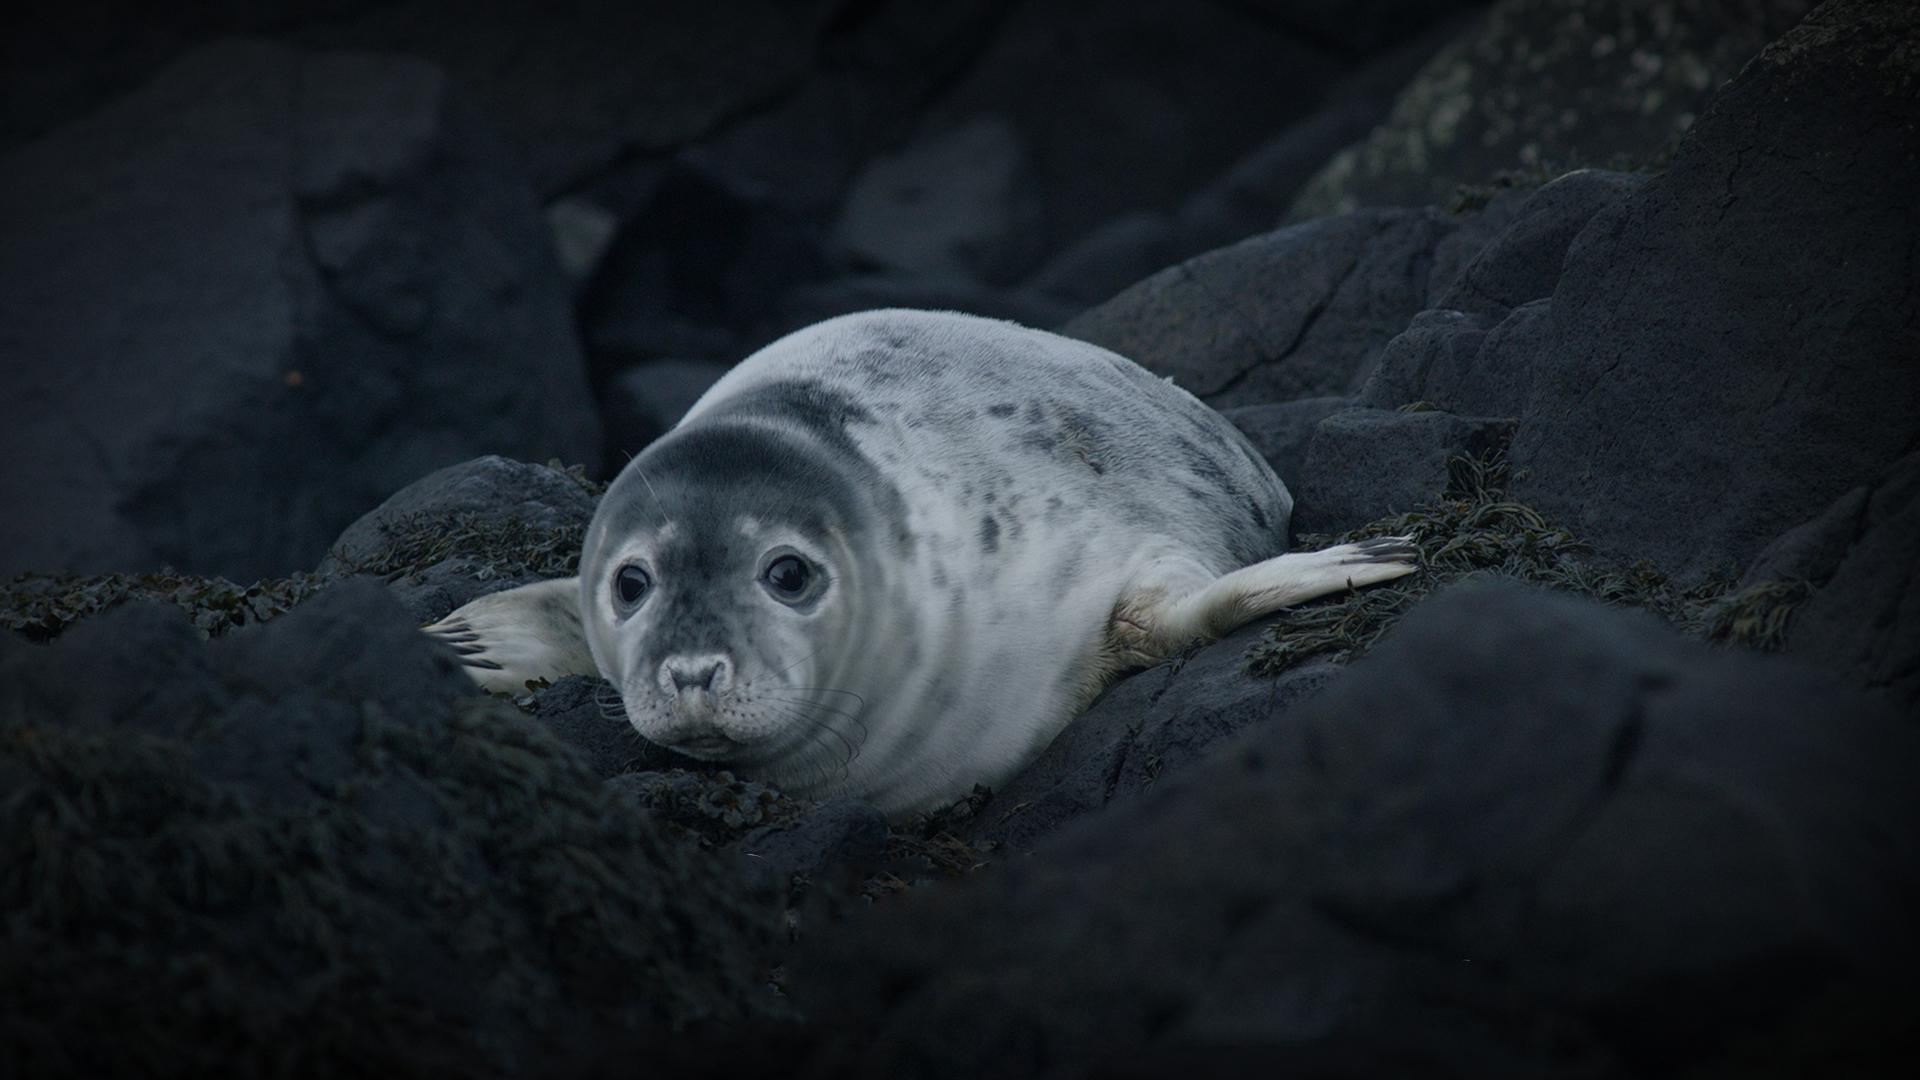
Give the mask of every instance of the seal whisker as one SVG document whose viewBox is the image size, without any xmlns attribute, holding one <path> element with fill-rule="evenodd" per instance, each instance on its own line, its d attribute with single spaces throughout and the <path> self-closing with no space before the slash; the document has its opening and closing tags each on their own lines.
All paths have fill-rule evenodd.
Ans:
<svg viewBox="0 0 1920 1080">
<path fill-rule="evenodd" d="M 783 698 L 770 694 L 765 694 L 766 699 L 785 702 L 790 704 L 820 709 L 844 717 L 859 728 L 860 742 L 864 744 L 870 733 L 868 727 L 859 715 L 860 709 L 850 711 L 808 699 Z"/>
</svg>

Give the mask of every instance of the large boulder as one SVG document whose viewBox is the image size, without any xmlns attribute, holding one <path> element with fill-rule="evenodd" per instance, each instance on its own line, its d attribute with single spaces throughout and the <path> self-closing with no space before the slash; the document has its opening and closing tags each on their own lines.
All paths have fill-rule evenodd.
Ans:
<svg viewBox="0 0 1920 1080">
<path fill-rule="evenodd" d="M 1596 178 L 1580 182 L 1605 203 L 1567 243 L 1565 229 L 1531 229 L 1532 240 L 1503 249 L 1506 269 L 1474 267 L 1446 302 L 1466 310 L 1424 317 L 1387 349 L 1363 399 L 1382 408 L 1422 401 L 1462 413 L 1519 417 L 1511 449 L 1517 497 L 1556 518 L 1609 556 L 1650 560 L 1685 581 L 1750 561 L 1774 538 L 1872 477 L 1920 439 L 1920 337 L 1910 316 L 1918 273 L 1909 255 L 1920 236 L 1906 193 L 1920 187 L 1920 148 L 1909 135 L 1920 54 L 1911 48 L 1920 15 L 1911 4 L 1863 1 L 1830 3 L 1750 64 L 1695 125 L 1665 174 L 1610 194 Z M 1550 291 L 1538 285 L 1553 266 L 1560 270 Z"/>
<path fill-rule="evenodd" d="M 1920 453 L 1908 454 L 1872 482 L 1848 491 L 1812 519 L 1781 536 L 1763 552 L 1747 575 L 1748 586 L 1771 582 L 1795 591 L 1812 587 L 1811 596 L 1791 613 L 1786 640 L 1787 651 L 1885 699 L 1910 716 L 1920 716 L 1920 590 L 1911 586 L 1920 576 Z"/>
<path fill-rule="evenodd" d="M 822 1072 L 1006 1076 L 1094 1067 L 1099 1075 L 1160 1075 L 1234 1062 L 1243 1075 L 1640 1075 L 1710 1065 L 1733 1047 L 1776 1063 L 1873 1054 L 1907 1024 L 1880 996 L 1902 993 L 1920 946 L 1909 914 L 1920 901 L 1920 867 L 1906 833 L 1920 804 L 1909 778 L 1920 732 L 1789 663 L 1686 644 L 1653 617 L 1507 583 L 1462 585 L 1414 610 L 1377 649 L 1313 698 L 1217 747 L 1199 764 L 1058 833 L 1034 854 L 986 871 L 963 889 L 918 896 L 875 921 L 823 934 L 790 975 L 797 999 L 822 1028 Z"/>
<path fill-rule="evenodd" d="M 1512 191 L 1480 210 L 1454 215 L 1430 209 L 1366 211 L 1280 229 L 1166 268 L 1066 324 L 1062 332 L 1120 352 L 1218 408 L 1351 393 L 1363 384 L 1388 341 L 1450 285 L 1464 263 L 1511 218 L 1524 196 Z"/>
<path fill-rule="evenodd" d="M 653 1056 L 680 1026 L 782 1014 L 758 973 L 774 941 L 775 909 L 744 900 L 737 877 L 665 840 L 648 817 L 608 791 L 578 757 L 509 705 L 477 696 L 451 654 L 429 643 L 377 585 L 348 581 L 272 622 L 204 643 L 180 614 L 160 605 L 128 605 L 76 627 L 51 646 L 0 648 L 0 780 L 7 792 L 0 849 L 9 872 L 0 883 L 0 1038 L 20 1075 L 203 1075 L 223 1073 L 431 1075 L 596 1074 L 586 1063 Z"/>
<path fill-rule="evenodd" d="M 338 529 L 411 478 L 481 452 L 592 462 L 599 444 L 567 301 L 536 203 L 506 151 L 467 112 L 434 66 L 372 55 L 304 53 L 267 43 L 235 42 L 211 46 L 173 65 L 142 91 L 11 153 L 0 164 L 0 205 L 7 206 L 7 240 L 0 254 L 0 397 L 19 406 L 0 435 L 0 571 L 146 569 L 162 563 L 246 580 L 313 564 Z"/>
<path fill-rule="evenodd" d="M 584 536 L 597 502 L 597 493 L 576 473 L 490 455 L 438 470 L 402 488 L 342 531 L 316 569 L 325 576 L 366 575 L 383 581 L 418 622 L 434 621 L 477 596 L 575 572 Z"/>
<path fill-rule="evenodd" d="M 1787 30 L 1813 7 L 1813 0 L 1620 0 L 1599 5 L 1580 0 L 1504 0 L 1493 7 L 1482 23 L 1436 55 L 1401 93 L 1386 121 L 1356 144 L 1334 156 L 1302 190 L 1291 212 L 1294 221 L 1367 207 L 1446 204 L 1459 185 L 1482 185 L 1504 172 L 1556 173 L 1578 166 L 1637 167 L 1659 162 L 1700 113 L 1717 87 L 1770 40 Z"/>
<path fill-rule="evenodd" d="M 1290 710 L 1323 686 L 1342 669 L 1331 661 L 1311 661 L 1271 679 L 1246 673 L 1247 651 L 1265 635 L 1265 625 L 1252 625 L 1196 651 L 1191 656 L 1135 674 L 1113 685 L 1085 712 L 1060 733 L 1044 752 L 1001 790 L 960 830 L 964 838 L 1024 853 L 1068 823 L 1152 789 L 1160 780 L 1200 761 L 1208 748 L 1252 724 L 1285 723 Z"/>
<path fill-rule="evenodd" d="M 931 101 L 908 145 L 933 142 L 987 114 L 1008 122 L 1038 191 L 1041 214 L 1035 252 L 1050 252 L 1125 211 L 1177 205 L 1197 182 L 1220 172 L 1270 134 L 1309 114 L 1347 65 L 1337 52 L 1233 4 L 1202 3 L 1171 9 L 1153 5 L 1088 3 L 1084 0 L 1038 0 L 1014 5 L 1000 22 L 985 50 Z"/>
</svg>

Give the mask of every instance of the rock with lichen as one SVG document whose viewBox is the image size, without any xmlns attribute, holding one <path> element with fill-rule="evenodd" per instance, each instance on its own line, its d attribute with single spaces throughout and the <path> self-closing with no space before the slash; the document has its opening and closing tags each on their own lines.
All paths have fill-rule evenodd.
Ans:
<svg viewBox="0 0 1920 1080">
<path fill-rule="evenodd" d="M 1401 93 L 1386 121 L 1361 142 L 1336 154 L 1303 189 L 1290 212 L 1294 221 L 1367 207 L 1446 205 L 1459 185 L 1485 185 L 1507 171 L 1549 176 L 1578 167 L 1632 168 L 1659 162 L 1701 113 L 1716 90 L 1767 42 L 1790 28 L 1814 6 L 1810 0 L 1625 0 L 1598 4 L 1575 0 L 1504 0 L 1489 11 L 1481 25 L 1438 53 Z"/>
</svg>

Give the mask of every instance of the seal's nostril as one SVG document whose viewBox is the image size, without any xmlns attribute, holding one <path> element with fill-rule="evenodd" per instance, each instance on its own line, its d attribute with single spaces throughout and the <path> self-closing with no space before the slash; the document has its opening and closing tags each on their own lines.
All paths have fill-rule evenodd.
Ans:
<svg viewBox="0 0 1920 1080">
<path fill-rule="evenodd" d="M 703 690 L 717 694 L 727 689 L 731 681 L 731 663 L 723 656 L 703 656 L 689 658 L 679 657 L 667 659 L 662 665 L 663 682 L 676 694 L 687 689 Z"/>
</svg>

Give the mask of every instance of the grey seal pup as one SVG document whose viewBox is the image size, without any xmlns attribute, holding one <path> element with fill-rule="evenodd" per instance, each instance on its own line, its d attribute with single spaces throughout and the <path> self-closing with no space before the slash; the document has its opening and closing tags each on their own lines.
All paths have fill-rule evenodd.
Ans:
<svg viewBox="0 0 1920 1080">
<path fill-rule="evenodd" d="M 519 691 L 529 679 L 600 673 L 616 687 L 630 722 L 646 739 L 697 759 L 726 762 L 801 796 L 855 795 L 894 817 L 951 803 L 979 784 L 998 787 L 1032 759 L 1119 674 L 1158 662 L 1283 606 L 1412 572 L 1418 554 L 1402 537 L 1284 555 L 1292 499 L 1238 429 L 1188 393 L 1108 350 L 1050 333 L 957 313 L 885 310 L 839 317 L 798 331 L 751 355 L 716 383 L 675 427 L 628 464 L 603 496 L 587 533 L 578 575 L 480 597 L 426 630 L 457 648 L 482 687 Z"/>
</svg>

